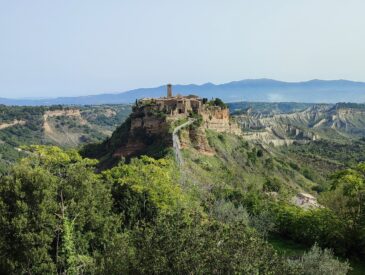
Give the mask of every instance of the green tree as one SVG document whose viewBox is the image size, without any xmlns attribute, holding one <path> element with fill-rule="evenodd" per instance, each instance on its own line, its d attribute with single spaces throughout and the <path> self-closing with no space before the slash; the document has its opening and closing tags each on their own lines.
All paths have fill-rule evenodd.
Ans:
<svg viewBox="0 0 365 275">
<path fill-rule="evenodd" d="M 159 216 L 156 223 L 138 227 L 132 233 L 131 238 L 132 242 L 137 249 L 129 272 L 137 274 L 203 274 L 291 274 L 291 270 L 286 265 L 282 258 L 251 229 L 241 222 L 236 222 L 228 224 L 206 220 L 198 213 L 192 213 L 188 217 L 182 211 Z"/>
<path fill-rule="evenodd" d="M 337 173 L 332 177 L 333 181 L 330 191 L 324 193 L 322 197 L 322 202 L 327 206 L 337 213 L 338 213 L 341 218 L 346 221 L 346 227 L 349 237 L 348 242 L 353 251 L 358 251 L 365 257 L 365 163 L 361 163 L 353 168 L 344 170 Z"/>
<path fill-rule="evenodd" d="M 0 179 L 0 252 L 0 268 L 2 272 L 19 274 L 26 273 L 45 274 L 78 270 L 88 271 L 93 268 L 92 263 L 101 260 L 103 252 L 115 236 L 119 221 L 111 212 L 112 206 L 112 200 L 109 187 L 101 182 L 100 177 L 93 172 L 95 161 L 81 158 L 76 151 L 64 151 L 56 147 L 49 147 L 35 146 L 28 148 L 29 156 L 22 160 L 13 167 L 9 175 Z"/>
<path fill-rule="evenodd" d="M 125 225 L 130 226 L 134 224 L 138 221 L 151 221 L 156 217 L 158 213 L 165 213 L 186 204 L 186 198 L 177 182 L 177 171 L 172 161 L 168 159 L 161 159 L 157 160 L 143 155 L 141 158 L 132 160 L 130 164 L 121 163 L 117 166 L 107 171 L 103 172 L 103 179 L 107 185 L 112 186 L 112 192 L 114 199 L 114 210 L 122 215 Z"/>
<path fill-rule="evenodd" d="M 297 270 L 298 274 L 311 275 L 345 275 L 351 270 L 350 266 L 348 262 L 342 262 L 335 257 L 334 256 L 332 251 L 327 249 L 322 250 L 319 246 L 315 244 L 312 248 L 301 257 L 297 260 L 293 260 L 289 259 L 289 265 Z"/>
</svg>

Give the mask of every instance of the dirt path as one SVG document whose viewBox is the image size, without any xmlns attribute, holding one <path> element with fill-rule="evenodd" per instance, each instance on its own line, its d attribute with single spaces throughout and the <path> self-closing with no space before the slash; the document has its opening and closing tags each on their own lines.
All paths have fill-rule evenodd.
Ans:
<svg viewBox="0 0 365 275">
<path fill-rule="evenodd" d="M 27 122 L 23 120 L 14 120 L 13 122 L 9 123 L 0 123 L 0 130 L 3 129 L 11 127 L 17 125 L 23 125 Z"/>
</svg>

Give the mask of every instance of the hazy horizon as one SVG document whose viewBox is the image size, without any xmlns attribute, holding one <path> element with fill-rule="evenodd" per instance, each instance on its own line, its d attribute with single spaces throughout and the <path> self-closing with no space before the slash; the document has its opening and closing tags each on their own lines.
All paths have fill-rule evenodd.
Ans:
<svg viewBox="0 0 365 275">
<path fill-rule="evenodd" d="M 168 82 L 183 84 L 225 83 L 237 80 L 266 78 L 289 82 L 307 81 L 313 79 L 343 79 L 365 82 L 363 71 L 365 39 L 360 35 L 365 22 L 362 12 L 365 8 L 365 2 L 357 0 L 341 1 L 288 0 L 264 1 L 235 0 L 224 2 L 216 0 L 186 1 L 156 1 L 138 0 L 131 2 L 113 0 L 103 1 L 52 1 L 36 0 L 27 2 L 18 0 L 10 1 L 0 0 L 0 97 L 9 98 L 49 98 L 92 95 L 106 93 L 118 93 L 142 87 L 156 87 Z"/>
<path fill-rule="evenodd" d="M 81 97 L 94 96 L 106 94 L 116 95 L 140 89 L 153 89 L 165 86 L 165 85 L 169 83 L 160 83 L 162 84 L 149 87 L 145 86 L 146 87 L 135 87 L 131 89 L 127 90 L 113 91 L 103 91 L 87 94 L 83 94 L 79 95 L 77 94 L 65 96 L 60 95 L 50 96 L 45 96 L 41 97 L 39 96 L 31 97 L 33 96 L 25 97 L 4 97 L 0 96 L 0 98 L 26 100 L 32 100 L 53 99 L 65 97 Z M 269 80 L 276 81 L 284 83 L 304 83 L 314 81 L 347 81 L 355 83 L 365 83 L 365 81 L 361 81 L 345 79 L 318 79 L 318 78 L 299 81 L 288 81 L 275 79 L 265 78 L 259 78 L 255 79 L 246 79 L 234 80 L 226 82 L 219 83 L 215 82 L 210 82 L 212 81 L 201 83 L 174 83 L 173 86 L 182 86 L 193 85 L 202 86 L 207 84 L 220 85 L 228 84 L 236 82 L 254 80 Z M 281 102 L 279 101 L 273 101 L 276 102 Z M 235 102 L 237 101 L 232 101 Z"/>
</svg>

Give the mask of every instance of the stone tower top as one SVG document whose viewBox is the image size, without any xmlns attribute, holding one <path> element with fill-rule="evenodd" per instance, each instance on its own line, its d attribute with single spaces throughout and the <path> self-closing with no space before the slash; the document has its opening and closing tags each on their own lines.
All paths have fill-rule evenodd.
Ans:
<svg viewBox="0 0 365 275">
<path fill-rule="evenodd" d="M 171 84 L 167 84 L 167 97 L 172 97 L 172 85 Z"/>
</svg>

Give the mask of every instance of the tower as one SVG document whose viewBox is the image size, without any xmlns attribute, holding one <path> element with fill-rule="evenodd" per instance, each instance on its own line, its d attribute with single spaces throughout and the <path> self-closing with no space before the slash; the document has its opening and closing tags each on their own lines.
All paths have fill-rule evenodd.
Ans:
<svg viewBox="0 0 365 275">
<path fill-rule="evenodd" d="M 171 84 L 167 84 L 167 97 L 172 97 L 172 85 Z"/>
</svg>

